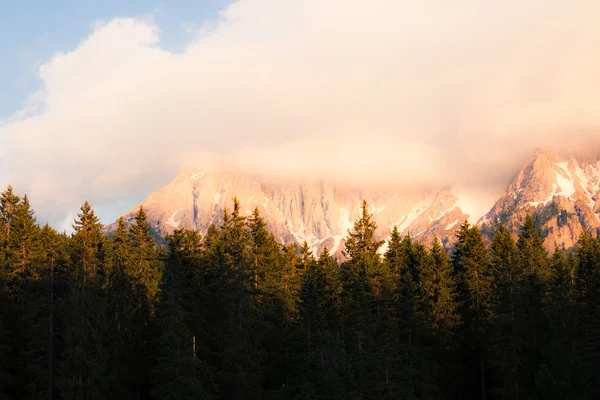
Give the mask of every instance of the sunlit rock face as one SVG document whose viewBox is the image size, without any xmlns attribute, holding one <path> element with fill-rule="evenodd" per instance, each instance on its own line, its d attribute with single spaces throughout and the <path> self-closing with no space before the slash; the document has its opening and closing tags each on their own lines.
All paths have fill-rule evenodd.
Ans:
<svg viewBox="0 0 600 400">
<path fill-rule="evenodd" d="M 556 246 L 563 248 L 572 248 L 583 231 L 589 231 L 596 236 L 600 223 L 600 163 L 597 157 L 562 154 L 552 151 L 538 151 L 523 168 L 507 189 L 506 193 L 479 222 L 484 232 L 491 236 L 500 220 L 516 234 L 528 213 L 532 214 L 544 238 L 545 247 L 552 252 Z"/>
<path fill-rule="evenodd" d="M 325 181 L 272 179 L 243 171 L 218 167 L 182 169 L 176 178 L 168 185 L 151 194 L 140 204 L 123 216 L 129 222 L 140 205 L 144 207 L 155 234 L 160 237 L 179 228 L 195 229 L 204 234 L 211 223 L 220 224 L 225 209 L 232 210 L 234 196 L 239 200 L 242 215 L 250 215 L 256 208 L 278 240 L 285 244 L 307 242 L 316 255 L 326 247 L 338 258 L 343 258 L 344 238 L 360 215 L 362 202 L 366 200 L 378 226 L 377 239 L 386 240 L 395 225 L 402 234 L 409 234 L 415 239 L 427 245 L 437 237 L 448 250 L 455 242 L 455 233 L 465 219 L 477 223 L 489 242 L 501 220 L 514 234 L 515 238 L 527 214 L 532 214 L 542 234 L 546 248 L 551 251 L 556 247 L 572 248 L 583 231 L 597 232 L 600 227 L 600 163 L 597 157 L 584 157 L 539 150 L 535 153 L 509 185 L 504 196 L 498 199 L 491 209 L 477 221 L 460 207 L 461 201 L 450 189 L 436 190 L 395 187 L 353 188 Z M 383 254 L 388 246 L 385 242 L 379 251 Z M 112 232 L 116 227 L 114 223 L 106 228 Z"/>
<path fill-rule="evenodd" d="M 363 200 L 367 201 L 371 213 L 378 226 L 377 235 L 379 239 L 386 239 L 395 224 L 402 233 L 411 233 L 413 237 L 429 242 L 436 235 L 446 243 L 450 243 L 449 238 L 453 236 L 453 229 L 467 216 L 455 207 L 456 198 L 447 190 L 436 193 L 432 191 L 387 187 L 372 189 L 358 189 L 339 186 L 333 183 L 313 180 L 304 182 L 298 181 L 272 180 L 248 173 L 218 168 L 204 169 L 183 169 L 170 184 L 151 194 L 141 203 L 156 234 L 161 236 L 172 232 L 177 228 L 195 229 L 204 234 L 211 223 L 220 224 L 225 209 L 232 210 L 233 198 L 237 197 L 243 215 L 249 215 L 257 208 L 279 241 L 283 243 L 308 243 L 317 255 L 325 246 L 337 257 L 343 257 L 344 238 L 360 214 Z M 139 205 L 124 216 L 127 221 L 132 219 Z M 106 228 L 110 231 L 115 230 L 115 223 Z"/>
</svg>

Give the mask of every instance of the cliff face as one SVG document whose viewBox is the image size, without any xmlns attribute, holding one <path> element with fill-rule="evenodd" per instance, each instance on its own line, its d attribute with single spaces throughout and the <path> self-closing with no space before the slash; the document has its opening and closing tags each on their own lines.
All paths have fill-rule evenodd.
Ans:
<svg viewBox="0 0 600 400">
<path fill-rule="evenodd" d="M 225 208 L 232 209 L 234 196 L 238 198 L 243 213 L 249 215 L 256 207 L 281 243 L 301 243 L 306 240 L 316 254 L 326 246 L 336 256 L 341 257 L 347 232 L 359 216 L 363 199 L 367 201 L 378 225 L 377 237 L 385 240 L 394 225 L 404 234 L 409 233 L 416 239 L 428 245 L 437 236 L 446 248 L 451 248 L 455 239 L 454 234 L 462 222 L 470 216 L 461 209 L 459 199 L 448 189 L 439 191 L 413 190 L 397 187 L 352 189 L 329 182 L 272 180 L 260 176 L 224 168 L 183 169 L 170 184 L 153 193 L 142 204 L 146 210 L 154 231 L 161 236 L 178 228 L 197 229 L 203 234 L 211 223 L 219 224 Z M 509 185 L 505 193 L 477 223 L 489 241 L 500 220 L 516 235 L 527 214 L 532 214 L 541 230 L 547 248 L 551 251 L 556 247 L 571 248 L 584 230 L 596 233 L 600 227 L 600 163 L 597 157 L 579 157 L 538 150 Z M 123 217 L 131 219 L 139 205 Z M 116 224 L 107 226 L 108 231 L 115 230 Z"/>
<path fill-rule="evenodd" d="M 546 248 L 551 251 L 557 246 L 570 249 L 577 241 L 583 231 L 590 231 L 595 234 L 600 226 L 600 164 L 597 157 L 578 157 L 547 151 L 538 151 L 528 162 L 509 186 L 505 196 L 499 199 L 492 208 L 479 222 L 485 232 L 491 235 L 500 220 L 516 234 L 527 213 L 534 215 L 535 220 L 543 235 Z"/>
<path fill-rule="evenodd" d="M 397 225 L 402 232 L 411 232 L 415 238 L 430 241 L 436 233 L 448 242 L 447 236 L 452 236 L 452 228 L 466 216 L 455 207 L 456 198 L 448 191 L 443 191 L 436 195 L 424 190 L 403 190 L 399 188 L 361 189 L 352 189 L 321 181 L 293 181 L 271 180 L 239 172 L 217 168 L 213 169 L 183 169 L 172 183 L 153 193 L 142 204 L 155 232 L 160 235 L 171 233 L 177 228 L 197 229 L 203 234 L 211 223 L 220 223 L 225 208 L 232 209 L 233 197 L 237 197 L 243 213 L 247 215 L 257 208 L 278 240 L 285 243 L 300 243 L 306 240 L 317 254 L 326 246 L 334 254 L 339 257 L 343 249 L 344 237 L 359 215 L 363 199 L 367 201 L 378 225 L 377 235 L 381 239 L 386 239 L 393 226 Z M 129 221 L 139 206 L 123 216 Z M 107 227 L 108 232 L 115 229 L 115 223 Z"/>
</svg>

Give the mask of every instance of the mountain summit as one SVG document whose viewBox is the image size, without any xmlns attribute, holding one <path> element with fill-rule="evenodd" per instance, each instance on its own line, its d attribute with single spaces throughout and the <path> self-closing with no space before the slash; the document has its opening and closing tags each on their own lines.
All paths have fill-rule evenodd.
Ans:
<svg viewBox="0 0 600 400">
<path fill-rule="evenodd" d="M 492 208 L 479 222 L 490 234 L 500 221 L 515 233 L 528 213 L 534 215 L 537 226 L 541 230 L 545 246 L 549 250 L 553 250 L 555 246 L 570 248 L 574 245 L 583 231 L 590 231 L 595 234 L 600 226 L 600 163 L 597 157 L 569 155 L 547 150 L 538 150 L 522 169 L 509 186 L 505 195 L 498 200 Z"/>
<path fill-rule="evenodd" d="M 454 227 L 467 217 L 456 205 L 457 199 L 448 189 L 437 193 L 425 190 L 410 190 L 395 188 L 356 189 L 316 180 L 302 182 L 270 179 L 256 175 L 219 167 L 215 168 L 184 168 L 170 184 L 149 195 L 141 204 L 124 216 L 126 221 L 131 220 L 139 206 L 143 206 L 155 232 L 160 235 L 171 233 L 178 228 L 196 229 L 203 234 L 212 223 L 220 223 L 225 208 L 231 209 L 233 196 L 239 200 L 242 212 L 249 215 L 256 207 L 278 240 L 285 243 L 308 243 L 315 253 L 319 253 L 326 245 L 333 255 L 340 256 L 343 249 L 343 240 L 361 210 L 362 201 L 366 200 L 378 223 L 378 237 L 385 239 L 395 224 L 402 233 L 410 233 L 417 239 L 427 242 L 437 235 L 448 244 Z M 116 227 L 113 223 L 107 230 L 111 231 Z"/>
<path fill-rule="evenodd" d="M 278 240 L 284 243 L 301 243 L 306 241 L 316 254 L 326 246 L 335 256 L 341 256 L 345 237 L 360 212 L 362 201 L 366 200 L 379 226 L 377 234 L 380 239 L 386 239 L 394 225 L 401 231 L 426 244 L 438 237 L 446 248 L 450 248 L 455 241 L 454 232 L 464 220 L 468 219 L 480 226 L 483 232 L 491 236 L 501 221 L 516 234 L 527 214 L 532 214 L 543 235 L 546 248 L 551 251 L 556 246 L 570 249 L 584 230 L 596 233 L 600 226 L 600 163 L 597 157 L 566 155 L 554 151 L 538 150 L 509 185 L 504 196 L 498 199 L 490 210 L 477 221 L 463 209 L 461 200 L 449 188 L 439 191 L 407 189 L 399 187 L 367 188 L 351 188 L 324 181 L 274 179 L 221 166 L 183 169 L 170 184 L 149 195 L 142 203 L 124 216 L 127 221 L 132 219 L 137 208 L 143 206 L 157 236 L 171 233 L 177 228 L 195 229 L 204 234 L 212 223 L 220 224 L 224 209 L 231 209 L 233 196 L 239 200 L 242 212 L 248 215 L 257 208 Z M 114 230 L 116 225 L 112 224 L 107 230 Z"/>
</svg>

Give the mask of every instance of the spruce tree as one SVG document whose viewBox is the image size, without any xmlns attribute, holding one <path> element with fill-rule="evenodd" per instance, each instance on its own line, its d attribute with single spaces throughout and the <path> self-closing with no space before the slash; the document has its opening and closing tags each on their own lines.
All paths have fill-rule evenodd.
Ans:
<svg viewBox="0 0 600 400">
<path fill-rule="evenodd" d="M 112 238 L 106 260 L 107 279 L 105 284 L 106 312 L 107 323 L 105 337 L 106 344 L 110 349 L 108 353 L 109 376 L 112 387 L 112 393 L 118 397 L 134 397 L 140 388 L 140 365 L 139 360 L 141 350 L 138 335 L 145 331 L 146 315 L 140 315 L 139 304 L 146 292 L 140 282 L 128 273 L 132 268 L 131 252 L 132 248 L 124 219 L 120 217 L 117 222 L 117 230 Z"/>
<path fill-rule="evenodd" d="M 5 238 L 7 241 L 10 237 L 14 219 L 16 215 L 16 208 L 21 200 L 19 196 L 15 195 L 13 192 L 12 186 L 9 185 L 5 191 L 0 194 L 0 213 L 2 217 L 3 225 L 5 232 Z"/>
<path fill-rule="evenodd" d="M 27 294 L 24 312 L 21 319 L 21 338 L 24 348 L 24 355 L 22 359 L 21 373 L 25 380 L 23 387 L 25 398 L 43 398 L 52 399 L 56 394 L 56 381 L 57 360 L 61 346 L 61 321 L 58 308 L 60 301 L 64 299 L 65 292 L 64 283 L 69 259 L 65 239 L 47 224 L 39 232 L 39 248 L 27 279 L 25 289 Z"/>
<path fill-rule="evenodd" d="M 218 361 L 216 367 L 219 372 L 227 371 L 226 375 L 217 376 L 224 397 L 239 398 L 244 395 L 254 397 L 259 395 L 263 382 L 264 365 L 260 348 L 260 334 L 256 331 L 257 311 L 253 296 L 253 276 L 251 267 L 251 237 L 246 225 L 246 218 L 240 215 L 239 201 L 234 198 L 233 212 L 224 211 L 223 222 L 218 239 L 211 240 L 211 246 L 207 250 L 207 268 L 215 272 L 220 286 L 215 294 L 215 299 L 218 303 L 220 312 L 212 328 L 216 336 L 215 350 Z"/>
<path fill-rule="evenodd" d="M 526 306 L 523 290 L 524 290 L 525 273 L 519 250 L 510 232 L 504 225 L 500 224 L 496 233 L 493 238 L 490 251 L 491 266 L 494 272 L 495 284 L 495 297 L 492 354 L 495 354 L 492 358 L 498 380 L 496 392 L 500 398 L 520 398 L 527 394 L 524 387 L 523 376 L 527 372 L 525 363 L 528 356 L 526 344 L 523 342 L 525 319 L 524 311 Z"/>
<path fill-rule="evenodd" d="M 158 399 L 175 399 L 186 398 L 209 399 L 214 398 L 216 391 L 213 379 L 213 370 L 206 361 L 211 355 L 206 347 L 210 346 L 205 331 L 210 328 L 204 315 L 205 310 L 199 308 L 206 305 L 198 296 L 202 296 L 201 273 L 198 269 L 201 249 L 200 238 L 197 232 L 177 229 L 172 235 L 166 236 L 169 246 L 156 314 L 155 337 L 152 341 L 154 350 L 154 363 L 152 374 L 153 387 L 151 393 L 152 397 Z"/>
<path fill-rule="evenodd" d="M 523 305 L 524 319 L 524 332 L 526 350 L 528 357 L 526 371 L 529 373 L 522 377 L 530 391 L 535 387 L 535 374 L 543 360 L 543 349 L 547 340 L 548 326 L 546 309 L 547 309 L 550 274 L 548 255 L 544 247 L 542 239 L 532 217 L 527 215 L 519 236 L 517 243 L 521 256 L 524 275 L 524 279 L 521 293 L 524 297 Z"/>
<path fill-rule="evenodd" d="M 147 293 L 147 300 L 150 305 L 154 304 L 158 291 L 162 266 L 157 248 L 156 241 L 151 233 L 151 228 L 148 222 L 146 213 L 142 206 L 138 210 L 134 217 L 134 221 L 130 226 L 128 232 L 128 237 L 131 244 L 129 268 L 127 272 L 131 278 L 143 285 Z"/>
<path fill-rule="evenodd" d="M 160 279 L 163 267 L 155 239 L 151 233 L 151 228 L 148 222 L 146 212 L 141 206 L 136 213 L 134 219 L 127 232 L 129 246 L 127 267 L 125 271 L 127 279 L 131 282 L 132 290 L 130 296 L 131 305 L 132 309 L 128 312 L 128 316 L 136 328 L 130 335 L 130 346 L 134 348 L 135 360 L 135 368 L 132 372 L 135 383 L 135 391 L 140 395 L 146 390 L 149 371 L 148 366 L 148 354 L 149 350 L 147 345 L 149 338 L 150 318 L 153 313 L 158 294 Z"/>
<path fill-rule="evenodd" d="M 17 363 L 20 379 L 14 380 L 15 394 L 20 392 L 25 385 L 29 383 L 22 372 L 28 362 L 26 343 L 22 338 L 23 333 L 27 328 L 27 307 L 30 295 L 29 290 L 32 286 L 31 283 L 39 280 L 39 269 L 38 262 L 40 258 L 39 237 L 39 228 L 26 195 L 12 208 L 11 227 L 10 234 L 5 242 L 6 256 L 6 287 L 9 301 L 4 305 L 11 313 L 9 324 L 9 328 L 13 335 L 12 349 L 18 360 Z"/>
<path fill-rule="evenodd" d="M 562 249 L 556 246 L 550 262 L 551 275 L 547 313 L 549 324 L 548 338 L 543 349 L 545 364 L 538 372 L 536 379 L 536 384 L 540 397 L 551 399 L 574 399 L 583 397 L 581 390 L 585 385 L 584 374 L 577 364 L 578 357 L 576 344 L 577 320 L 577 312 L 575 294 L 576 260 L 571 251 L 567 256 Z"/>
<path fill-rule="evenodd" d="M 399 243 L 400 251 L 388 248 L 388 254 L 392 253 L 401 254 L 399 265 L 394 268 L 397 272 L 397 288 L 395 304 L 394 324 L 389 331 L 399 339 L 395 352 L 401 355 L 397 360 L 396 372 L 400 376 L 395 380 L 396 384 L 390 387 L 395 390 L 389 391 L 388 398 L 394 398 L 398 396 L 405 398 L 440 398 L 439 382 L 435 380 L 440 374 L 439 367 L 435 359 L 436 355 L 434 347 L 429 341 L 430 329 L 427 319 L 427 294 L 424 289 L 428 285 L 422 280 L 427 274 L 428 255 L 424 246 L 414 241 L 408 233 Z"/>
<path fill-rule="evenodd" d="M 107 352 L 104 340 L 104 330 L 107 325 L 105 304 L 106 300 L 103 295 L 104 272 L 105 240 L 101 232 L 102 226 L 90 205 L 86 200 L 73 224 L 74 233 L 72 238 L 71 261 L 68 296 L 62 304 L 65 326 L 64 348 L 60 365 L 60 376 L 56 383 L 60 388 L 62 397 L 66 399 L 103 399 L 110 396 L 111 383 L 107 379 Z"/>
<path fill-rule="evenodd" d="M 420 271 L 419 285 L 422 298 L 426 322 L 427 338 L 433 351 L 437 371 L 430 371 L 435 376 L 434 380 L 439 383 L 441 393 L 445 393 L 445 397 L 451 397 L 456 390 L 455 371 L 453 363 L 457 356 L 456 335 L 460 320 L 458 312 L 458 306 L 456 288 L 452 265 L 446 252 L 436 237 L 432 244 L 425 263 Z"/>
<path fill-rule="evenodd" d="M 600 392 L 599 374 L 600 366 L 600 304 L 598 300 L 600 296 L 600 248 L 600 241 L 588 233 L 583 233 L 578 242 L 577 253 L 577 264 L 575 286 L 575 303 L 577 319 L 576 345 L 574 351 L 574 364 L 580 364 L 580 369 L 583 373 L 584 382 L 581 386 L 582 397 L 589 398 L 596 398 Z"/>
<path fill-rule="evenodd" d="M 315 398 L 318 394 L 323 398 L 344 398 L 350 395 L 349 388 L 353 378 L 353 374 L 349 360 L 343 346 L 339 329 L 339 321 L 341 286 L 339 280 L 338 266 L 326 247 L 322 251 L 317 260 L 312 259 L 312 253 L 308 250 L 308 246 L 303 246 L 304 250 L 301 254 L 310 254 L 305 259 L 306 270 L 303 276 L 303 281 L 300 293 L 300 319 L 299 328 L 301 339 L 299 349 L 299 360 L 297 364 L 297 398 Z"/>
<path fill-rule="evenodd" d="M 373 347 L 374 343 L 370 334 L 373 320 L 372 309 L 376 302 L 376 298 L 370 283 L 371 278 L 378 269 L 381 262 L 378 250 L 384 242 L 375 239 L 375 231 L 377 226 L 368 210 L 367 202 L 363 201 L 361 215 L 346 238 L 344 254 L 348 260 L 341 265 L 341 274 L 343 289 L 343 334 L 349 356 L 352 358 L 356 375 L 356 392 L 359 397 L 375 389 L 377 370 L 369 359 L 375 350 Z"/>
<path fill-rule="evenodd" d="M 457 239 L 452 257 L 452 261 L 456 276 L 458 297 L 460 304 L 459 309 L 462 321 L 460 332 L 461 349 L 463 370 L 460 389 L 463 397 L 485 399 L 488 393 L 488 388 L 486 375 L 488 371 L 487 352 L 489 345 L 490 321 L 493 315 L 493 276 L 489 263 L 488 254 L 480 230 L 475 226 L 471 226 L 468 221 L 464 221 L 456 233 Z"/>
</svg>

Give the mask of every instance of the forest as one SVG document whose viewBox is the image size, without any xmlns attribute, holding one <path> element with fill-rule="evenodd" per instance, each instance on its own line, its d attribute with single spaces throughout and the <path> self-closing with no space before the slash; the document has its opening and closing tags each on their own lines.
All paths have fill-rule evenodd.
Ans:
<svg viewBox="0 0 600 400">
<path fill-rule="evenodd" d="M 377 252 L 383 243 L 374 237 L 377 225 L 366 203 L 346 238 L 343 262 L 333 258 L 327 250 L 315 256 L 306 243 L 297 246 L 278 243 L 258 211 L 243 217 L 238 201 L 204 234 L 180 228 L 165 238 L 167 246 L 158 246 L 142 207 L 130 223 L 120 218 L 117 231 L 108 237 L 89 202 L 84 204 L 73 222 L 73 234 L 59 233 L 47 224 L 39 226 L 27 196 L 16 195 L 9 185 L 0 198 L 0 399 L 497 399 L 600 399 L 600 240 L 585 232 L 574 250 L 546 252 L 533 217 L 528 216 L 516 238 L 501 224 L 488 245 L 478 227 L 464 221 L 457 230 L 455 247 L 447 253 L 438 241 L 427 247 L 393 229 L 385 254 Z"/>
</svg>

